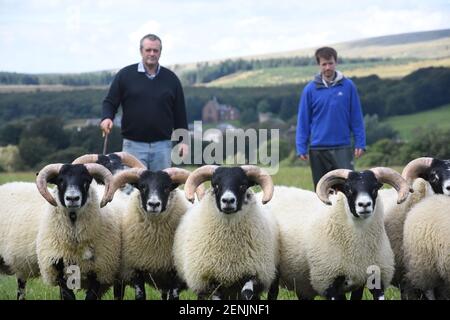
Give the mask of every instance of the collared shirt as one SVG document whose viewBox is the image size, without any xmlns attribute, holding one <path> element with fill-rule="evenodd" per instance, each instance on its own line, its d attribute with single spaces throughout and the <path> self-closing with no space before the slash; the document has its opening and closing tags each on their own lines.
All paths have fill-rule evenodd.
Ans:
<svg viewBox="0 0 450 320">
<path fill-rule="evenodd" d="M 146 76 L 151 80 L 152 80 L 159 74 L 160 70 L 160 65 L 159 63 L 155 74 L 153 75 L 148 73 L 144 66 L 143 62 L 141 60 L 138 64 L 138 66 L 137 71 L 145 73 Z"/>
</svg>

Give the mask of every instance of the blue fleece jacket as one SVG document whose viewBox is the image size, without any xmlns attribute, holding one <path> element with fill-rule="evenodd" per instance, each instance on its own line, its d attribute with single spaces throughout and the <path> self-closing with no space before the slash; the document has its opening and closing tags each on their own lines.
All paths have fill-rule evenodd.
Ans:
<svg viewBox="0 0 450 320">
<path fill-rule="evenodd" d="M 304 89 L 300 100 L 299 107 L 296 139 L 297 155 L 303 155 L 307 154 L 308 144 L 312 149 L 344 147 L 345 146 L 351 146 L 351 133 L 353 133 L 355 141 L 355 148 L 360 148 L 365 149 L 366 144 L 364 123 L 360 101 L 356 88 L 352 81 L 344 77 L 331 86 L 325 86 L 321 78 L 316 76 L 315 80 L 308 83 Z"/>
</svg>

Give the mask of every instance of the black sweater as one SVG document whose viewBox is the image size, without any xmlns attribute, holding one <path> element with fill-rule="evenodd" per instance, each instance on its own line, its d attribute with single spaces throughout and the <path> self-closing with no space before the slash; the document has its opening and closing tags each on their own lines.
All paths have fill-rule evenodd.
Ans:
<svg viewBox="0 0 450 320">
<path fill-rule="evenodd" d="M 121 125 L 122 129 L 122 134 L 124 138 L 141 142 L 152 142 L 171 139 L 172 130 L 182 128 L 187 129 L 187 122 L 184 95 L 180 81 L 174 73 L 168 69 L 161 66 L 160 71 L 156 77 L 152 80 L 147 77 L 145 73 L 137 71 L 138 64 L 133 64 L 122 69 L 117 73 L 110 87 L 108 94 L 103 102 L 103 114 L 102 119 L 109 118 L 113 120 L 119 106 L 122 106 L 123 113 Z"/>
</svg>

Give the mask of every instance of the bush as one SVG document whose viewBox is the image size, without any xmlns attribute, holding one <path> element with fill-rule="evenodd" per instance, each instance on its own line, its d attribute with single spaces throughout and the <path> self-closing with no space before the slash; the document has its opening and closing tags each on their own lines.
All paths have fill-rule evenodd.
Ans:
<svg viewBox="0 0 450 320">
<path fill-rule="evenodd" d="M 27 137 L 25 138 L 21 138 L 20 142 L 18 147 L 20 155 L 24 162 L 26 166 L 33 169 L 36 168 L 36 165 L 41 162 L 51 154 L 55 151 L 55 147 L 49 144 L 49 143 L 45 138 L 39 137 Z"/>
<path fill-rule="evenodd" d="M 19 149 L 17 146 L 9 145 L 5 147 L 0 147 L 0 166 L 2 169 L 2 171 L 12 172 L 17 171 L 24 169 L 24 165 L 22 160 L 20 156 Z"/>
</svg>

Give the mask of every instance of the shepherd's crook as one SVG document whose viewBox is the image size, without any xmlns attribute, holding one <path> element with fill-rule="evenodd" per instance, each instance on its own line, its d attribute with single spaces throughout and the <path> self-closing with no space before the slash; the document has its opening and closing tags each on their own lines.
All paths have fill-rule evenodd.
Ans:
<svg viewBox="0 0 450 320">
<path fill-rule="evenodd" d="M 107 148 L 108 138 L 108 134 L 106 134 L 103 132 L 104 141 L 103 148 L 103 155 L 106 155 Z"/>
</svg>

